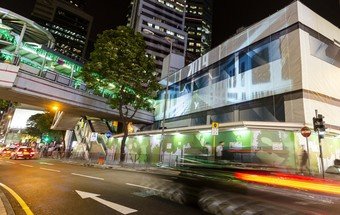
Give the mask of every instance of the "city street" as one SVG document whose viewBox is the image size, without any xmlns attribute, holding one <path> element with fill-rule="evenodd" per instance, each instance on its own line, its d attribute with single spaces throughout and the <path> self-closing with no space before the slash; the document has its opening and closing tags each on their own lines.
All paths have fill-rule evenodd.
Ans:
<svg viewBox="0 0 340 215">
<path fill-rule="evenodd" d="M 34 214 L 46 215 L 51 214 L 124 214 L 135 212 L 139 214 L 203 214 L 199 209 L 182 205 L 160 198 L 140 193 L 140 183 L 154 176 L 139 173 L 123 171 L 114 171 L 64 164 L 50 160 L 43 162 L 43 160 L 14 160 L 2 159 L 0 162 L 0 183 L 4 184 L 14 190 L 26 203 Z M 9 200 L 16 214 L 25 214 L 16 200 L 7 192 L 1 187 Z M 82 198 L 81 195 L 87 195 L 80 192 L 87 192 L 99 195 L 98 197 Z M 80 191 L 79 194 L 75 191 Z"/>
<path fill-rule="evenodd" d="M 280 188 L 235 182 L 229 179 L 232 172 L 221 173 L 216 171 L 215 177 L 208 177 L 210 171 L 205 170 L 185 171 L 156 171 L 142 172 L 129 169 L 123 170 L 95 168 L 69 164 L 56 160 L 49 159 L 31 160 L 16 160 L 0 159 L 0 183 L 6 185 L 20 196 L 34 214 L 128 214 L 132 213 L 139 214 L 209 214 L 204 211 L 214 214 L 229 214 L 233 212 L 261 212 L 265 214 L 318 214 L 326 212 L 330 214 L 338 214 L 339 197 L 334 196 L 317 194 Z M 18 202 L 7 190 L 1 187 L 13 208 L 16 214 L 26 214 Z"/>
</svg>

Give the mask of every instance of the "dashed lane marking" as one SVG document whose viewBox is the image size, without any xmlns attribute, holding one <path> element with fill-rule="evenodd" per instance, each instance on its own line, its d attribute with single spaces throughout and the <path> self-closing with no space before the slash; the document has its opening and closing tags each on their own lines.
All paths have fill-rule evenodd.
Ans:
<svg viewBox="0 0 340 215">
<path fill-rule="evenodd" d="M 44 168 L 40 168 L 40 169 L 48 171 L 57 172 L 61 172 L 61 171 L 53 169 Z"/>
<path fill-rule="evenodd" d="M 8 163 L 15 164 L 15 162 L 9 161 L 5 161 Z"/>
<path fill-rule="evenodd" d="M 98 180 L 104 180 L 104 178 L 102 178 L 91 176 L 80 174 L 74 173 L 70 173 L 73 175 L 84 177 L 85 177 Z"/>
<path fill-rule="evenodd" d="M 18 201 L 20 205 L 27 215 L 34 215 L 33 213 L 28 206 L 20 196 L 13 190 L 7 186 L 1 183 L 0 182 L 0 186 L 1 186 L 5 189 Z"/>
<path fill-rule="evenodd" d="M 44 162 L 39 162 L 40 164 L 47 165 L 53 165 L 55 164 Z"/>
<path fill-rule="evenodd" d="M 33 166 L 25 164 L 19 164 L 26 167 L 31 167 L 31 168 L 35 166 Z"/>
<path fill-rule="evenodd" d="M 153 188 L 148 187 L 140 185 L 128 183 L 125 184 L 127 185 L 137 187 L 147 189 L 158 191 L 160 191 L 160 190 Z"/>
</svg>

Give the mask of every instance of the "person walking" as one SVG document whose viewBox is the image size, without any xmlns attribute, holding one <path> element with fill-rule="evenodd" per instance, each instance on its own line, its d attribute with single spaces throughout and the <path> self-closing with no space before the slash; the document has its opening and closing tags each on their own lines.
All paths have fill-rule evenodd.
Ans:
<svg viewBox="0 0 340 215">
<path fill-rule="evenodd" d="M 221 160 L 224 146 L 224 142 L 222 141 L 220 141 L 218 146 L 216 148 L 216 158 L 217 160 Z"/>
<path fill-rule="evenodd" d="M 308 158 L 308 154 L 306 150 L 303 150 L 302 153 L 301 157 L 300 170 L 301 174 L 303 174 L 304 170 L 308 170 L 309 174 L 310 172 L 310 170 L 307 164 L 308 162 L 307 163 L 309 156 Z"/>
</svg>

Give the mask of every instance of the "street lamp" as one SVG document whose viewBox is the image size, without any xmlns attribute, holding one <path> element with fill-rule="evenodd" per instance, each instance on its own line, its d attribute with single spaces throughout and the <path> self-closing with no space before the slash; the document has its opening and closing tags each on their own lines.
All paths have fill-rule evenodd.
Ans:
<svg viewBox="0 0 340 215">
<path fill-rule="evenodd" d="M 166 41 L 170 43 L 169 57 L 169 61 L 167 70 L 166 81 L 166 88 L 164 102 L 163 116 L 162 123 L 161 141 L 160 150 L 160 157 L 161 155 L 162 144 L 164 143 L 164 132 L 166 113 L 168 96 L 169 80 L 170 70 L 171 60 L 171 56 L 173 47 L 173 43 L 175 40 L 167 36 L 163 37 L 161 37 L 157 35 L 153 32 L 151 30 L 147 29 L 144 28 L 142 31 L 147 34 L 155 36 L 161 39 L 165 39 Z M 161 156 L 160 159 L 161 161 Z"/>
</svg>

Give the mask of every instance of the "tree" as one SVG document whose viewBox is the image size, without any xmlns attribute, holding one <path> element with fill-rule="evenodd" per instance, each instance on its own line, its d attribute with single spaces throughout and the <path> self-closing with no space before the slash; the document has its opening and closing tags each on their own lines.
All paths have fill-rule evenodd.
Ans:
<svg viewBox="0 0 340 215">
<path fill-rule="evenodd" d="M 152 111 L 151 99 L 155 97 L 156 92 L 161 88 L 157 81 L 155 69 L 155 61 L 147 55 L 145 51 L 146 45 L 142 36 L 139 32 L 135 32 L 130 28 L 126 26 L 120 26 L 115 30 L 108 30 L 99 35 L 95 43 L 94 50 L 90 56 L 90 60 L 85 64 L 82 75 L 85 82 L 89 88 L 109 93 L 110 97 L 107 101 L 112 108 L 118 110 L 124 133 L 121 143 L 121 154 L 120 161 L 123 162 L 125 158 L 125 144 L 128 134 L 128 124 L 139 109 Z"/>
<path fill-rule="evenodd" d="M 43 136 L 48 137 L 49 137 L 49 140 L 46 139 L 45 142 L 49 142 L 54 139 L 57 140 L 58 138 L 58 140 L 63 137 L 63 135 L 62 131 L 51 130 L 50 128 L 54 117 L 53 113 L 47 112 L 44 113 L 32 115 L 26 122 L 27 127 L 24 132 L 34 137 L 38 137 L 42 138 Z"/>
<path fill-rule="evenodd" d="M 10 104 L 10 102 L 6 100 L 0 99 L 0 110 L 5 110 Z"/>
</svg>

